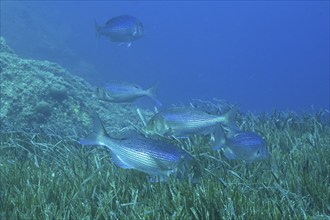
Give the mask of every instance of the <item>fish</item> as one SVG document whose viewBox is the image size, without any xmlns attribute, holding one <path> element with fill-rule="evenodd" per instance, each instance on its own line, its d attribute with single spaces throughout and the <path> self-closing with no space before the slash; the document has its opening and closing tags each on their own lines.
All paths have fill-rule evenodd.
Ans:
<svg viewBox="0 0 330 220">
<path fill-rule="evenodd" d="M 241 160 L 245 161 L 249 163 L 254 161 L 267 159 L 269 157 L 269 153 L 266 142 L 261 136 L 254 132 L 248 131 L 239 131 L 233 134 L 228 137 L 226 137 L 224 133 L 223 128 L 217 127 L 214 134 L 215 144 L 213 145 L 213 149 L 216 150 L 222 149 L 226 158 L 230 160 Z"/>
<path fill-rule="evenodd" d="M 146 128 L 146 133 L 152 134 L 154 133 L 163 136 L 186 137 L 190 135 L 199 134 L 207 134 L 211 133 L 214 129 L 216 125 L 220 124 L 225 125 L 229 127 L 234 126 L 234 120 L 236 113 L 236 109 L 233 108 L 226 113 L 222 115 L 217 115 L 209 114 L 204 111 L 197 108 L 191 107 L 169 107 L 171 108 L 164 109 L 155 114 L 147 123 Z"/>
<path fill-rule="evenodd" d="M 112 18 L 106 22 L 104 26 L 100 26 L 95 20 L 95 26 L 98 39 L 101 35 L 106 37 L 110 39 L 110 41 L 114 42 L 127 43 L 127 46 L 130 47 L 132 42 L 143 37 L 144 35 L 144 27 L 141 21 L 136 18 L 136 17 L 128 15 L 120 15 L 122 16 L 117 16 Z"/>
<path fill-rule="evenodd" d="M 158 140 L 148 138 L 136 132 L 129 132 L 130 135 L 126 137 L 116 138 L 110 136 L 106 131 L 99 117 L 95 115 L 94 124 L 94 130 L 85 138 L 79 140 L 79 143 L 83 145 L 98 145 L 107 147 L 110 151 L 112 155 L 112 162 L 117 166 L 124 169 L 135 169 L 147 174 L 159 181 L 166 181 L 170 175 L 180 179 L 186 177 L 190 178 L 193 182 L 198 182 L 199 178 L 200 178 L 198 172 L 192 175 L 188 174 L 189 170 L 194 170 L 197 164 L 195 158 L 186 151 L 172 144 Z"/>
<path fill-rule="evenodd" d="M 156 84 L 155 84 L 148 89 L 146 90 L 143 89 L 138 85 L 132 83 L 116 81 L 113 81 L 108 83 L 108 84 L 105 88 L 101 87 L 97 87 L 96 90 L 96 97 L 104 101 L 107 101 L 117 103 L 125 103 L 132 102 L 140 98 L 145 96 L 150 98 L 151 99 L 159 106 L 163 105 L 162 104 L 157 98 L 156 93 L 158 85 Z"/>
</svg>

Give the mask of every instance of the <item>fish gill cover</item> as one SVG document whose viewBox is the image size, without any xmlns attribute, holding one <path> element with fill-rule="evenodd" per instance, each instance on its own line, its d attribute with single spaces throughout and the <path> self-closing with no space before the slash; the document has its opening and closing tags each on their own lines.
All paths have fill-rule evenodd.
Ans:
<svg viewBox="0 0 330 220">
<path fill-rule="evenodd" d="M 241 130 L 257 132 L 263 136 L 269 145 L 271 156 L 268 160 L 249 164 L 238 161 L 227 161 L 222 153 L 211 149 L 209 141 L 202 136 L 196 136 L 172 142 L 177 145 L 189 150 L 203 168 L 203 174 L 199 184 L 193 184 L 188 181 L 169 179 L 166 183 L 147 181 L 144 174 L 134 170 L 122 170 L 110 163 L 110 155 L 106 150 L 84 147 L 77 143 L 78 138 L 90 130 L 91 116 L 94 112 L 98 112 L 110 131 L 115 132 L 128 126 L 143 127 L 135 108 L 129 105 L 122 105 L 99 101 L 93 97 L 93 89 L 87 82 L 71 74 L 60 66 L 52 62 L 23 59 L 16 55 L 1 37 L 0 41 L 1 95 L 0 189 L 0 219 L 81 219 L 85 218 L 98 219 L 297 219 L 329 219 L 330 211 L 330 169 L 329 110 L 323 110 L 313 113 L 297 114 L 293 112 L 276 111 L 255 115 L 251 113 L 238 115 L 237 122 Z M 213 113 L 221 112 L 222 102 L 200 102 L 199 106 Z M 152 113 L 141 109 L 140 114 L 150 120 Z"/>
</svg>

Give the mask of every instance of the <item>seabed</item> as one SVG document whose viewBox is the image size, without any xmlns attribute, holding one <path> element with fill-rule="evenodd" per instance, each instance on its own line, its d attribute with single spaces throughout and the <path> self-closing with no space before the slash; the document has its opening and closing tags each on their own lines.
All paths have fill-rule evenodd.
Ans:
<svg viewBox="0 0 330 220">
<path fill-rule="evenodd" d="M 124 105 L 104 103 L 93 98 L 93 87 L 79 77 L 74 76 L 58 65 L 47 61 L 28 60 L 19 58 L 6 44 L 2 37 L 0 41 L 1 99 L 0 121 L 1 131 L 0 154 L 0 219 L 330 219 L 330 131 L 329 110 L 319 110 L 312 113 L 302 113 L 274 111 L 270 113 L 258 114 L 239 114 L 237 122 L 242 130 L 256 131 L 263 135 L 268 144 L 270 155 L 269 159 L 250 163 L 226 160 L 221 151 L 211 151 L 207 138 L 196 136 L 186 141 L 176 142 L 178 146 L 188 150 L 198 161 L 203 170 L 200 184 L 193 184 L 187 180 L 179 180 L 171 178 L 166 182 L 147 182 L 146 174 L 133 170 L 124 170 L 116 167 L 111 161 L 111 154 L 103 147 L 83 147 L 76 141 L 91 131 L 91 113 L 97 112 L 104 121 L 109 132 L 114 133 L 133 125 L 141 128 L 143 124 L 134 105 Z M 150 118 L 153 112 L 146 110 L 140 110 L 144 117 Z"/>
</svg>

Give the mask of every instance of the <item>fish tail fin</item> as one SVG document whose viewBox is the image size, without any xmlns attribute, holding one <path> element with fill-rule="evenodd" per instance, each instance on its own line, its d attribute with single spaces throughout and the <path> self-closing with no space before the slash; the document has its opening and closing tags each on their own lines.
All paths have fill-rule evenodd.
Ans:
<svg viewBox="0 0 330 220">
<path fill-rule="evenodd" d="M 105 89 L 100 87 L 96 87 L 95 91 L 95 95 L 97 98 L 101 100 L 106 101 L 108 100 L 107 95 Z"/>
<path fill-rule="evenodd" d="M 99 116 L 95 115 L 94 118 L 93 128 L 93 132 L 89 134 L 86 138 L 82 139 L 79 140 L 79 143 L 83 145 L 104 145 L 105 140 L 110 138 L 105 129 L 103 124 L 100 119 Z"/>
<path fill-rule="evenodd" d="M 224 121 L 224 123 L 228 129 L 239 130 L 238 126 L 236 125 L 235 120 L 238 109 L 239 108 L 235 107 L 231 109 L 223 115 Z"/>
<path fill-rule="evenodd" d="M 156 83 L 148 89 L 147 92 L 148 97 L 149 97 L 159 106 L 163 105 L 162 104 L 158 99 L 156 94 L 157 92 L 158 87 L 158 83 Z"/>
<path fill-rule="evenodd" d="M 213 134 L 214 142 L 212 145 L 212 149 L 215 150 L 219 150 L 223 148 L 224 148 L 226 141 L 226 139 L 224 131 L 221 125 L 217 125 L 215 129 Z"/>
<path fill-rule="evenodd" d="M 239 132 L 240 132 L 240 129 L 235 122 L 236 115 L 238 111 L 238 109 L 239 108 L 235 107 L 231 109 L 226 113 L 224 115 L 225 120 L 223 130 L 224 128 L 227 132 L 226 138 L 230 138 L 232 137 Z"/>
</svg>

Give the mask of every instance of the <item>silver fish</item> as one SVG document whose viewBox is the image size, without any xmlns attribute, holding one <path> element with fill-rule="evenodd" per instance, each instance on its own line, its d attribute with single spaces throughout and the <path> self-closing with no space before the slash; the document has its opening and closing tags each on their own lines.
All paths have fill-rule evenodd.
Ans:
<svg viewBox="0 0 330 220">
<path fill-rule="evenodd" d="M 196 108 L 190 107 L 173 107 L 161 111 L 155 114 L 148 122 L 146 127 L 146 131 L 150 133 L 155 133 L 164 136 L 186 137 L 187 135 L 200 134 L 206 134 L 211 133 L 214 129 L 216 125 L 221 124 L 231 127 L 234 122 L 234 118 L 236 114 L 236 109 L 232 109 L 223 115 L 215 115 L 209 114 L 203 111 Z"/>
<path fill-rule="evenodd" d="M 143 89 L 138 85 L 131 83 L 126 82 L 112 81 L 104 88 L 98 87 L 96 89 L 96 96 L 100 99 L 106 101 L 118 103 L 132 102 L 140 98 L 145 96 L 151 98 L 158 106 L 162 105 L 160 101 L 158 100 L 156 96 L 157 84 L 153 85 L 153 86 L 146 90 Z"/>
<path fill-rule="evenodd" d="M 240 131 L 233 134 L 229 137 L 225 137 L 222 127 L 217 127 L 215 134 L 215 143 L 213 147 L 214 150 L 222 149 L 226 158 L 230 160 L 236 160 L 234 159 L 243 160 L 249 162 L 253 162 L 253 161 L 266 159 L 270 156 L 267 148 L 267 144 L 263 138 L 257 134 L 253 132 L 244 132 Z"/>
<path fill-rule="evenodd" d="M 173 145 L 157 140 L 149 139 L 139 134 L 132 135 L 132 132 L 129 138 L 117 139 L 111 137 L 107 134 L 103 125 L 99 118 L 97 116 L 94 123 L 94 131 L 86 138 L 79 141 L 81 145 L 99 145 L 107 147 L 111 151 L 113 163 L 119 167 L 126 169 L 135 169 L 160 179 L 157 180 L 165 180 L 172 174 L 179 178 L 183 178 L 187 172 L 196 165 L 196 161 L 192 155 L 185 151 Z M 199 174 L 194 176 L 191 180 L 195 181 L 199 179 Z"/>
<path fill-rule="evenodd" d="M 106 24 L 103 26 L 98 25 L 95 21 L 95 25 L 96 31 L 98 36 L 102 35 L 108 37 L 111 41 L 116 42 L 118 42 L 127 43 L 128 48 L 131 44 L 131 42 L 141 38 L 144 34 L 144 28 L 142 22 L 140 21 L 136 18 L 132 16 L 128 15 L 123 15 L 121 16 L 114 17 L 107 21 Z"/>
</svg>

